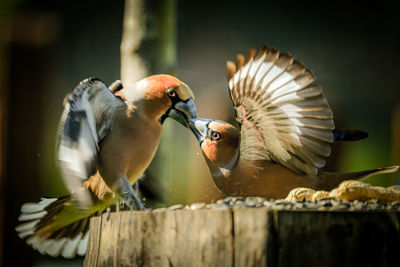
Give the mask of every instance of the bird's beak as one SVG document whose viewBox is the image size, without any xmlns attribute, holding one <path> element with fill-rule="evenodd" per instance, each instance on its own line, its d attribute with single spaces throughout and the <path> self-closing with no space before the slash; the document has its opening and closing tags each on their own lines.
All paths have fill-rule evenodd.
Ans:
<svg viewBox="0 0 400 267">
<path fill-rule="evenodd" d="M 188 127 L 188 119 L 192 119 L 197 117 L 197 114 L 195 104 L 192 98 L 187 99 L 189 100 L 184 101 L 180 101 L 175 104 L 170 110 L 168 113 L 168 117 L 170 117 L 185 127 Z"/>
<path fill-rule="evenodd" d="M 199 143 L 201 145 L 207 135 L 208 129 L 208 124 L 214 120 L 206 119 L 195 118 L 189 120 L 189 126 L 191 130 L 195 136 Z"/>
</svg>

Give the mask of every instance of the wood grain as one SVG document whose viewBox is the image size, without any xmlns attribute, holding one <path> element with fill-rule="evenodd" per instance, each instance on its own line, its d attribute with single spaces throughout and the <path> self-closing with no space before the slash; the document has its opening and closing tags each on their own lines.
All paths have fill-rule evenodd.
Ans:
<svg viewBox="0 0 400 267">
<path fill-rule="evenodd" d="M 92 219 L 91 224 L 88 249 L 84 266 L 307 266 L 395 266 L 400 248 L 400 212 L 347 212 L 270 210 L 265 208 L 245 208 L 216 210 L 210 209 L 188 210 L 166 210 L 158 212 L 144 211 L 127 211 L 116 213 L 107 213 Z"/>
</svg>

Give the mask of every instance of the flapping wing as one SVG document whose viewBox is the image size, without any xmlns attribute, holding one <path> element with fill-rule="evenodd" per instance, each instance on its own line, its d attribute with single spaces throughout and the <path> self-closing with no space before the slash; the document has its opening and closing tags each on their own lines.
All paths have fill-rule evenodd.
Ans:
<svg viewBox="0 0 400 267">
<path fill-rule="evenodd" d="M 119 108 L 124 105 L 123 101 L 114 95 L 102 81 L 96 78 L 90 78 L 81 82 L 64 100 L 64 111 L 60 120 L 57 153 L 57 160 L 59 164 L 64 182 L 70 192 L 74 192 L 82 206 L 88 206 L 91 202 L 91 198 L 89 194 L 85 194 L 83 190 L 76 190 L 82 186 L 83 182 L 96 172 L 96 162 L 99 145 L 101 141 L 107 134 L 112 125 L 114 117 L 115 111 Z"/>
<path fill-rule="evenodd" d="M 236 118 L 241 126 L 241 157 L 253 160 L 264 159 L 277 162 L 299 174 L 317 175 L 318 169 L 325 165 L 325 159 L 331 152 L 330 145 L 333 141 L 333 132 L 334 126 L 332 112 L 320 87 L 312 84 L 315 78 L 311 72 L 305 68 L 303 64 L 294 60 L 290 54 L 283 53 L 265 46 L 257 54 L 255 49 L 250 50 L 246 59 L 243 55 L 238 55 L 236 63 L 227 62 L 227 70 L 230 93 L 236 112 Z"/>
</svg>

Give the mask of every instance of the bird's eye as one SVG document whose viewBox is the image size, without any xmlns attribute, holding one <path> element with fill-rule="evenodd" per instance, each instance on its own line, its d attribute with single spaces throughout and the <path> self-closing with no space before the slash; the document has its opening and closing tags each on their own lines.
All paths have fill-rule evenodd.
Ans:
<svg viewBox="0 0 400 267">
<path fill-rule="evenodd" d="M 220 133 L 216 131 L 212 131 L 211 134 L 211 140 L 213 141 L 217 141 L 221 139 L 221 135 Z"/>
<path fill-rule="evenodd" d="M 176 97 L 176 91 L 173 89 L 171 88 L 167 90 L 167 95 L 170 97 Z"/>
</svg>

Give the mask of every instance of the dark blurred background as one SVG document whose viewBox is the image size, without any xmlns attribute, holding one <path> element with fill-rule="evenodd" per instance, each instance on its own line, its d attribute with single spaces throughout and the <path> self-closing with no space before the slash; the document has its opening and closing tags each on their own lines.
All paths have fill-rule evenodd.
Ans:
<svg viewBox="0 0 400 267">
<path fill-rule="evenodd" d="M 337 127 L 362 129 L 369 132 L 369 138 L 363 141 L 334 145 L 333 156 L 326 166 L 328 170 L 349 171 L 381 167 L 400 163 L 399 155 L 400 121 L 399 107 L 400 103 L 399 66 L 400 30 L 398 21 L 399 3 L 394 1 L 341 1 L 303 1 L 173 1 L 175 10 L 171 15 L 176 16 L 175 61 L 173 72 L 193 89 L 196 96 L 199 117 L 208 117 L 233 122 L 233 112 L 227 89 L 225 75 L 225 61 L 234 59 L 236 53 L 245 53 L 251 47 L 259 48 L 265 43 L 291 53 L 314 72 L 323 88 L 335 115 Z M 109 84 L 120 77 L 120 50 L 124 2 L 99 0 L 79 1 L 55 1 L 1 0 L 0 5 L 0 126 L 1 133 L 0 191 L 0 259 L 4 266 L 57 266 L 82 265 L 82 259 L 69 261 L 41 256 L 18 238 L 15 232 L 20 205 L 26 202 L 39 200 L 41 196 L 58 196 L 67 194 L 55 165 L 54 154 L 55 138 L 64 95 L 81 80 L 90 76 L 97 76 Z M 161 150 L 149 171 L 149 177 L 158 179 L 163 201 L 157 206 L 204 201 L 213 201 L 222 197 L 213 183 L 197 143 L 191 133 L 175 123 L 167 120 Z M 368 179 L 370 183 L 378 185 L 396 184 L 397 175 L 385 175 Z M 149 1 L 156 5 L 158 1 Z"/>
</svg>

